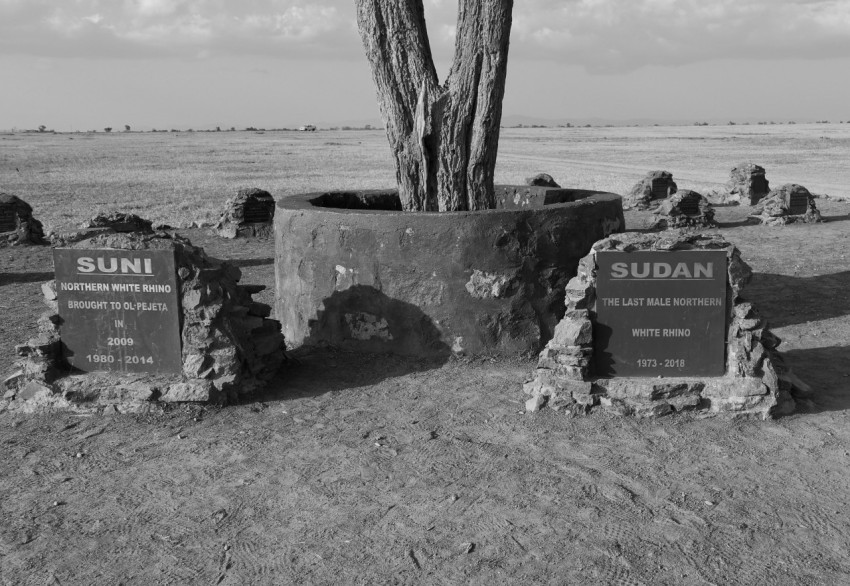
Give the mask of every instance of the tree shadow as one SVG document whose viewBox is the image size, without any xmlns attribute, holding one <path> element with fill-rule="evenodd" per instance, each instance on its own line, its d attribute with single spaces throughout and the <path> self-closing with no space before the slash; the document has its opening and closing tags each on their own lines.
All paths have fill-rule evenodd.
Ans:
<svg viewBox="0 0 850 586">
<path fill-rule="evenodd" d="M 250 399 L 249 403 L 316 397 L 328 393 L 361 389 L 367 392 L 369 387 L 390 379 L 418 372 L 424 372 L 440 368 L 448 360 L 436 357 L 418 357 L 354 352 L 328 346 L 323 347 L 301 348 L 291 354 L 291 360 L 265 388 Z"/>
<path fill-rule="evenodd" d="M 51 280 L 55 277 L 53 272 L 33 272 L 31 273 L 0 273 L 0 287 L 16 283 L 23 283 L 42 282 Z"/>
<path fill-rule="evenodd" d="M 259 266 L 264 266 L 273 265 L 274 261 L 274 257 L 265 257 L 267 258 L 245 259 L 228 259 L 226 262 L 241 268 Z"/>
<path fill-rule="evenodd" d="M 292 353 L 294 366 L 287 368 L 267 389 L 263 396 L 267 398 L 290 398 L 296 396 L 313 396 L 325 393 L 376 384 L 383 380 L 411 373 L 437 369 L 452 357 L 451 349 L 442 339 L 442 334 L 430 318 L 416 306 L 390 297 L 370 286 L 356 285 L 342 291 L 337 291 L 324 300 L 316 318 L 309 321 L 309 333 L 302 346 Z"/>
<path fill-rule="evenodd" d="M 844 316 L 850 314 L 850 270 L 837 273 L 807 277 L 797 277 L 777 274 L 755 273 L 751 282 L 745 290 L 744 297 L 754 302 L 760 313 L 773 328 Z"/>
<path fill-rule="evenodd" d="M 741 227 L 749 225 L 752 226 L 756 225 L 758 223 L 746 218 L 738 220 L 725 222 L 714 220 L 719 229 L 723 229 Z"/>
<path fill-rule="evenodd" d="M 832 216 L 822 215 L 822 219 L 826 222 L 845 221 L 850 219 L 850 214 L 845 214 L 843 215 L 834 215 Z"/>
<path fill-rule="evenodd" d="M 430 318 L 415 305 L 389 297 L 372 286 L 356 285 L 335 293 L 323 300 L 316 318 L 309 321 L 309 334 L 302 344 L 307 347 L 329 345 L 356 352 L 375 353 L 389 353 L 417 357 L 428 356 L 448 360 L 452 351 L 442 339 L 442 334 Z"/>
<path fill-rule="evenodd" d="M 781 352 L 785 362 L 801 380 L 811 386 L 813 391 L 810 397 L 813 405 L 808 410 L 802 409 L 801 411 L 810 412 L 841 411 L 850 410 L 850 371 L 848 371 L 848 356 L 850 356 L 850 346 L 836 346 L 793 350 Z"/>
</svg>

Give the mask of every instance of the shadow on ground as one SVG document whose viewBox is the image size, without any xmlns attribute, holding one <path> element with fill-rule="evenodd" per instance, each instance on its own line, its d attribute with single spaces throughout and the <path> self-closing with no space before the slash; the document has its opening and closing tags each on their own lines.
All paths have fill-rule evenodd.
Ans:
<svg viewBox="0 0 850 586">
<path fill-rule="evenodd" d="M 754 302 L 760 313 L 768 322 L 771 328 L 776 328 L 818 320 L 840 317 L 850 314 L 850 271 L 808 277 L 796 277 L 778 274 L 755 273 L 743 296 Z"/>
<path fill-rule="evenodd" d="M 292 359 L 266 388 L 249 402 L 262 402 L 307 397 L 313 397 L 333 392 L 350 390 L 375 385 L 385 380 L 417 372 L 423 372 L 440 368 L 447 360 L 439 357 L 420 358 L 382 354 L 365 354 L 328 347 L 302 348 L 291 354 Z"/>
<path fill-rule="evenodd" d="M 273 265 L 275 259 L 271 257 L 266 258 L 246 259 L 231 259 L 227 260 L 227 262 L 241 268 L 259 266 L 264 266 Z"/>
<path fill-rule="evenodd" d="M 811 386 L 813 390 L 811 397 L 814 412 L 850 410 L 850 346 L 834 346 L 805 349 L 799 349 L 782 352 L 783 357 L 787 365 L 791 367 L 795 375 Z"/>
<path fill-rule="evenodd" d="M 362 285 L 356 285 L 343 291 L 336 292 L 322 301 L 317 317 L 309 321 L 309 334 L 299 348 L 291 354 L 294 360 L 268 388 L 260 400 L 320 395 L 324 393 L 374 385 L 386 379 L 439 368 L 451 358 L 451 350 L 442 340 L 440 331 L 429 317 L 416 306 L 387 296 L 375 288 Z"/>
<path fill-rule="evenodd" d="M 23 273 L 0 273 L 0 287 L 15 283 L 27 283 L 48 281 L 54 278 L 54 272 L 25 272 Z"/>
</svg>

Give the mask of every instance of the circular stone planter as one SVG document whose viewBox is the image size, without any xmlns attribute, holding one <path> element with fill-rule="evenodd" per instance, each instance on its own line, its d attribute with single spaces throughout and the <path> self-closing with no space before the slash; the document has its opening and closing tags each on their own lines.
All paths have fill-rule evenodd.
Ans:
<svg viewBox="0 0 850 586">
<path fill-rule="evenodd" d="M 496 188 L 503 209 L 468 212 L 402 212 L 396 191 L 358 191 L 303 194 L 279 199 L 275 216 L 275 247 L 276 313 L 290 346 L 333 345 L 359 351 L 428 356 L 455 354 L 513 356 L 538 352 L 551 336 L 564 311 L 565 286 L 594 242 L 625 228 L 621 196 L 609 193 L 522 186 Z M 523 197 L 502 197 L 507 193 Z"/>
</svg>

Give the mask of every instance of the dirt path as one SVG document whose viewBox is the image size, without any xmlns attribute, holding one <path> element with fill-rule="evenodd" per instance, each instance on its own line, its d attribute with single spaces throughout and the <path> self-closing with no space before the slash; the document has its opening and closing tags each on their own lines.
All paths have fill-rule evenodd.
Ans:
<svg viewBox="0 0 850 586">
<path fill-rule="evenodd" d="M 816 390 L 813 402 L 791 416 L 772 422 L 697 419 L 684 415 L 656 420 L 620 419 L 601 414 L 576 419 L 546 410 L 533 415 L 523 414 L 520 387 L 532 365 L 481 361 L 440 364 L 335 353 L 301 355 L 302 366 L 284 372 L 266 395 L 251 403 L 222 409 L 184 407 L 135 416 L 0 416 L 0 584 L 622 584 L 841 584 L 850 581 L 850 425 L 850 267 L 850 205 L 821 202 L 827 225 L 778 228 L 741 226 L 744 209 L 718 209 L 722 232 L 740 247 L 757 274 L 748 293 L 782 338 L 787 360 Z M 9 370 L 11 348 L 34 330 L 40 282 L 50 277 L 50 251 L 1 251 L 4 272 L 0 278 L 0 371 Z M 249 283 L 272 282 L 270 243 L 232 244 L 191 232 L 188 236 L 216 256 L 238 260 Z M 648 216 L 628 213 L 628 225 L 639 228 Z"/>
</svg>

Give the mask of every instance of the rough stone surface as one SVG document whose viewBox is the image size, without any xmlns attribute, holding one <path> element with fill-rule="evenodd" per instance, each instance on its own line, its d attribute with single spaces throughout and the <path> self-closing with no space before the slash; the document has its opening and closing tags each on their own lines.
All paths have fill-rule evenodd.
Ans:
<svg viewBox="0 0 850 586">
<path fill-rule="evenodd" d="M 820 212 L 816 208 L 814 196 L 804 187 L 797 184 L 786 184 L 773 190 L 755 206 L 753 213 L 748 217 L 751 221 L 767 225 L 784 225 L 795 222 L 814 223 L 823 222 Z"/>
<path fill-rule="evenodd" d="M 770 192 L 769 182 L 766 177 L 766 172 L 764 168 L 752 163 L 741 163 L 730 170 L 730 178 L 724 189 L 711 194 L 712 203 L 719 204 L 745 205 L 754 206 Z"/>
<path fill-rule="evenodd" d="M 0 247 L 23 245 L 44 245 L 49 243 L 45 240 L 42 224 L 33 217 L 33 211 L 31 206 L 16 196 L 0 192 Z"/>
<path fill-rule="evenodd" d="M 142 409 L 152 401 L 234 401 L 264 386 L 277 372 L 285 359 L 284 341 L 279 322 L 268 318 L 271 308 L 252 300 L 251 296 L 263 287 L 238 285 L 242 274 L 237 267 L 210 257 L 182 237 L 161 232 L 150 234 L 128 233 L 108 233 L 74 244 L 74 248 L 157 249 L 174 250 L 181 304 L 181 349 L 183 365 L 183 375 L 167 375 L 151 373 L 94 372 L 84 373 L 74 370 L 63 360 L 60 334 L 61 320 L 57 312 L 53 282 L 43 285 L 42 290 L 52 310 L 42 315 L 38 322 L 39 334 L 17 347 L 19 375 L 5 381 L 6 387 L 17 394 L 10 408 L 30 409 L 24 403 L 32 399 L 26 395 L 38 385 L 48 389 L 54 398 L 47 402 L 54 407 L 122 405 L 122 411 Z"/>
<path fill-rule="evenodd" d="M 240 189 L 235 197 L 227 200 L 219 220 L 213 230 L 220 236 L 231 239 L 241 237 L 270 237 L 273 231 L 273 219 L 275 211 L 275 204 L 274 199 L 270 193 L 258 188 Z"/>
<path fill-rule="evenodd" d="M 624 207 L 629 208 L 634 208 L 642 210 L 650 209 L 658 205 L 658 200 L 662 200 L 671 196 L 677 192 L 677 186 L 673 179 L 672 174 L 666 171 L 658 170 L 649 172 L 646 176 L 632 188 L 625 198 L 624 203 Z"/>
<path fill-rule="evenodd" d="M 131 233 L 150 234 L 154 232 L 152 222 L 134 214 L 119 212 L 101 213 L 94 216 L 89 220 L 81 225 L 80 229 L 67 232 L 50 234 L 49 239 L 53 246 L 62 247 L 69 246 L 82 241 L 100 236 L 106 236 L 112 234 L 127 234 Z"/>
<path fill-rule="evenodd" d="M 544 173 L 540 173 L 532 177 L 526 178 L 526 185 L 533 186 L 539 186 L 546 187 L 559 188 L 560 186 L 554 179 L 551 175 Z"/>
<path fill-rule="evenodd" d="M 603 194 L 605 192 L 586 190 L 536 185 L 498 185 L 494 187 L 496 198 L 496 209 L 515 209 L 536 208 L 546 205 L 574 202 L 594 196 Z M 387 194 L 393 195 L 392 191 Z"/>
<path fill-rule="evenodd" d="M 540 354 L 535 375 L 522 389 L 532 398 L 544 395 L 549 403 L 574 414 L 598 407 L 617 415 L 660 416 L 687 410 L 696 410 L 708 413 L 765 418 L 790 413 L 795 409 L 794 397 L 812 391 L 786 367 L 777 349 L 781 341 L 768 328 L 751 303 L 743 297 L 744 288 L 752 276 L 750 268 L 742 259 L 738 249 L 718 235 L 679 230 L 660 233 L 630 233 L 613 235 L 594 244 L 590 253 L 580 261 L 577 274 L 567 285 L 566 312 L 553 337 Z M 726 374 L 722 377 L 652 378 L 600 378 L 593 373 L 593 328 L 596 311 L 596 253 L 604 250 L 725 250 L 728 257 Z"/>
<path fill-rule="evenodd" d="M 134 214 L 119 212 L 114 212 L 106 214 L 102 213 L 93 217 L 87 222 L 80 226 L 82 229 L 101 228 L 107 228 L 111 231 L 117 233 L 129 233 L 133 232 L 149 234 L 153 232 L 152 226 L 152 222 Z"/>
<path fill-rule="evenodd" d="M 514 356 L 539 353 L 563 314 L 565 286 L 583 256 L 597 239 L 624 229 L 621 200 L 618 195 L 587 192 L 575 202 L 541 205 L 521 209 L 442 213 L 396 211 L 389 191 L 320 193 L 281 198 L 275 215 L 276 249 L 276 314 L 283 324 L 284 335 L 293 346 L 332 344 L 357 351 L 439 356 L 457 354 Z M 379 204 L 370 210 L 367 202 Z"/>
<path fill-rule="evenodd" d="M 715 227 L 714 217 L 715 213 L 709 200 L 696 191 L 688 190 L 680 190 L 667 200 L 662 202 L 654 212 L 657 217 L 653 223 L 652 229 L 685 228 L 696 228 Z"/>
</svg>

